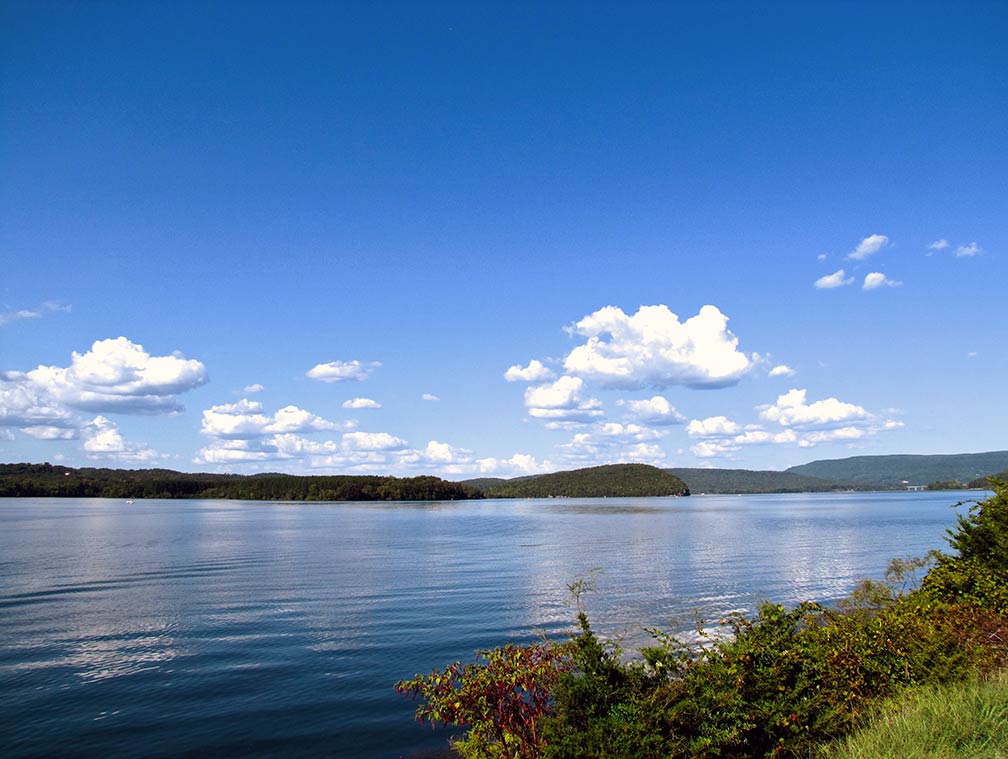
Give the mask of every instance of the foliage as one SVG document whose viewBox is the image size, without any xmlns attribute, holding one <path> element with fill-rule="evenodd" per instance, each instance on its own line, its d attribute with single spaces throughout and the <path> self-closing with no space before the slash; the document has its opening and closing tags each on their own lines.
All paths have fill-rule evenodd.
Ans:
<svg viewBox="0 0 1008 759">
<path fill-rule="evenodd" d="M 485 495 L 492 498 L 602 497 L 685 496 L 690 492 L 682 480 L 658 468 L 642 464 L 616 464 L 507 480 L 486 490 Z"/>
<path fill-rule="evenodd" d="M 949 531 L 949 543 L 962 559 L 966 561 L 976 560 L 993 571 L 1003 574 L 1008 574 L 1008 482 L 990 479 L 995 494 L 983 502 L 975 503 L 966 516 L 958 515 L 955 529 Z"/>
<path fill-rule="evenodd" d="M 960 490 L 965 489 L 967 486 L 955 479 L 951 479 L 949 480 L 942 480 L 930 483 L 926 487 L 927 490 L 932 491 L 937 491 Z"/>
<path fill-rule="evenodd" d="M 817 461 L 788 468 L 788 472 L 840 482 L 849 482 L 855 485 L 870 485 L 885 488 L 900 488 L 905 480 L 913 485 L 952 479 L 965 482 L 1008 469 L 1008 450 L 981 453 L 945 455 L 905 455 L 859 456 L 842 459 Z"/>
<path fill-rule="evenodd" d="M 540 642 L 526 646 L 509 645 L 479 652 L 475 663 L 449 665 L 443 672 L 436 669 L 428 676 L 418 675 L 411 680 L 400 681 L 396 686 L 398 693 L 424 699 L 416 712 L 418 721 L 470 727 L 467 737 L 456 742 L 454 747 L 468 759 L 537 759 L 543 755 L 542 723 L 550 708 L 550 694 L 561 674 L 571 666 L 566 647 L 548 642 Z"/>
<path fill-rule="evenodd" d="M 257 500 L 294 500 L 327 501 L 350 500 L 451 500 L 483 497 L 479 492 L 462 485 L 427 476 L 408 478 L 373 476 L 298 476 L 278 474 L 263 474 L 251 476 L 177 472 L 163 469 L 133 470 L 61 467 L 47 464 L 0 464 L 0 497 L 48 497 L 157 498 L 211 498 Z"/>
<path fill-rule="evenodd" d="M 730 469 L 673 468 L 667 471 L 683 480 L 693 493 L 728 494 L 757 493 L 824 492 L 851 488 L 851 485 L 820 478 L 806 476 L 784 471 L 766 471 Z"/>
<path fill-rule="evenodd" d="M 1002 759 L 1008 755 L 1008 674 L 1002 672 L 987 680 L 972 680 L 949 685 L 924 687 L 901 695 L 885 703 L 868 725 L 849 736 L 828 745 L 822 753 L 823 759 L 889 759 L 893 757 L 914 757 L 918 759 Z"/>
</svg>

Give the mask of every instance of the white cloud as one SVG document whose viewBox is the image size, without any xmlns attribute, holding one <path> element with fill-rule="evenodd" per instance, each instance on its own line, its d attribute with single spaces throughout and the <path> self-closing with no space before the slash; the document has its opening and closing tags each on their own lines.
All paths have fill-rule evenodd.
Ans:
<svg viewBox="0 0 1008 759">
<path fill-rule="evenodd" d="M 564 375 L 551 384 L 530 387 L 525 390 L 525 404 L 530 416 L 555 422 L 584 423 L 605 415 L 601 408 L 601 403 L 596 398 L 585 398 L 585 383 L 581 378 Z"/>
<path fill-rule="evenodd" d="M 257 383 L 246 386 L 243 391 L 246 393 L 251 394 L 259 393 L 265 390 L 264 385 Z"/>
<path fill-rule="evenodd" d="M 521 381 L 528 382 L 540 382 L 550 380 L 556 376 L 554 372 L 549 369 L 538 360 L 532 359 L 526 368 L 520 365 L 513 365 L 505 372 L 504 377 L 506 381 L 511 382 Z"/>
<path fill-rule="evenodd" d="M 201 362 L 176 355 L 166 356 L 151 356 L 143 348 L 124 337 L 95 341 L 86 354 L 73 353 L 70 367 L 41 366 L 23 375 L 56 402 L 75 409 L 122 413 L 161 413 L 178 411 L 182 408 L 176 398 L 178 394 L 204 384 L 208 379 L 206 369 Z"/>
<path fill-rule="evenodd" d="M 35 428 L 57 428 L 74 431 L 81 424 L 70 411 L 56 401 L 42 388 L 22 373 L 14 372 L 0 373 L 0 427 L 16 427 L 32 435 L 28 430 Z"/>
<path fill-rule="evenodd" d="M 855 278 L 851 277 L 847 277 L 844 269 L 841 268 L 834 273 L 821 277 L 814 282 L 815 289 L 832 289 L 852 284 Z"/>
<path fill-rule="evenodd" d="M 91 458 L 98 459 L 107 458 L 122 462 L 130 462 L 134 463 L 147 462 L 157 458 L 157 453 L 148 447 L 127 442 L 120 432 L 117 425 L 106 417 L 98 415 L 81 431 L 84 439 L 82 448 Z"/>
<path fill-rule="evenodd" d="M 951 245 L 947 239 L 940 239 L 931 243 L 928 247 L 929 250 L 943 250 L 949 247 Z"/>
<path fill-rule="evenodd" d="M 617 404 L 628 409 L 628 417 L 643 424 L 656 425 L 665 425 L 680 424 L 685 422 L 685 417 L 676 410 L 665 397 L 656 395 L 649 399 L 641 400 L 618 400 Z"/>
<path fill-rule="evenodd" d="M 828 256 L 827 254 L 823 253 L 822 253 L 817 256 L 817 260 L 821 262 L 823 262 L 827 260 Z"/>
<path fill-rule="evenodd" d="M 762 409 L 759 416 L 765 420 L 776 422 L 786 427 L 799 427 L 803 428 L 836 425 L 854 420 L 867 420 L 869 416 L 868 412 L 860 406 L 843 402 L 833 397 L 807 404 L 806 399 L 806 389 L 793 389 L 778 397 L 776 403 Z"/>
<path fill-rule="evenodd" d="M 261 438 L 275 434 L 301 432 L 299 433 L 352 428 L 353 423 L 335 423 L 292 405 L 281 408 L 272 415 L 264 413 L 262 403 L 242 399 L 236 403 L 217 405 L 203 411 L 201 430 L 202 434 L 223 439 L 248 439 Z"/>
<path fill-rule="evenodd" d="M 709 458 L 723 456 L 740 450 L 740 446 L 729 441 L 721 440 L 711 440 L 707 441 L 701 441 L 689 447 L 694 456 L 701 458 Z"/>
<path fill-rule="evenodd" d="M 976 242 L 972 242 L 967 245 L 962 245 L 956 248 L 955 255 L 957 257 L 973 257 L 983 252 Z"/>
<path fill-rule="evenodd" d="M 436 402 L 441 400 L 439 396 L 429 393 L 422 393 L 421 399 L 425 401 Z"/>
<path fill-rule="evenodd" d="M 13 322 L 17 321 L 41 318 L 48 313 L 59 312 L 70 312 L 71 307 L 56 301 L 46 301 L 33 308 L 27 309 L 8 310 L 0 314 L 0 327 L 3 327 Z"/>
<path fill-rule="evenodd" d="M 490 457 L 478 459 L 476 463 L 479 473 L 507 476 L 524 475 L 553 472 L 554 466 L 551 461 L 540 461 L 530 454 L 516 453 L 509 458 L 503 459 Z"/>
<path fill-rule="evenodd" d="M 751 427 L 738 434 L 721 437 L 712 437 L 698 442 L 690 447 L 690 451 L 699 458 L 710 458 L 729 455 L 738 451 L 744 446 L 749 445 L 782 444 L 798 442 L 798 436 L 794 431 L 789 429 L 774 433 L 763 430 L 757 427 Z M 714 417 L 719 420 L 725 417 Z"/>
<path fill-rule="evenodd" d="M 306 372 L 306 377 L 329 383 L 348 381 L 365 381 L 370 375 L 374 369 L 381 366 L 380 362 L 373 362 L 365 364 L 357 360 L 352 360 L 347 362 L 339 361 L 318 364 Z"/>
<path fill-rule="evenodd" d="M 21 431 L 30 437 L 41 440 L 67 440 L 76 439 L 79 435 L 78 429 L 71 429 L 54 426 L 31 426 L 21 428 Z"/>
<path fill-rule="evenodd" d="M 703 306 L 697 315 L 682 322 L 666 305 L 640 306 L 636 314 L 629 316 L 617 307 L 607 306 L 581 319 L 569 331 L 588 338 L 586 342 L 570 351 L 564 362 L 567 372 L 610 388 L 626 389 L 675 385 L 714 388 L 736 384 L 754 365 L 755 359 L 737 350 L 738 340 L 727 327 L 728 318 L 714 305 Z"/>
<path fill-rule="evenodd" d="M 381 408 L 381 404 L 369 398 L 355 397 L 355 398 L 342 402 L 342 408 L 347 409 L 377 409 Z"/>
<path fill-rule="evenodd" d="M 847 258 L 855 260 L 863 260 L 876 253 L 889 243 L 889 239 L 886 235 L 873 234 L 868 237 L 864 238 L 852 252 L 848 254 Z"/>
<path fill-rule="evenodd" d="M 872 272 L 866 275 L 863 285 L 863 290 L 872 290 L 884 287 L 897 287 L 902 285 L 902 282 L 890 279 L 883 273 L 879 272 Z"/>
<path fill-rule="evenodd" d="M 734 435 L 740 432 L 742 428 L 738 423 L 730 420 L 724 416 L 715 416 L 700 420 L 691 420 L 687 426 L 686 430 L 688 435 L 692 437 L 714 437 Z"/>
<path fill-rule="evenodd" d="M 803 447 L 810 447 L 815 444 L 840 441 L 845 441 L 861 439 L 870 433 L 864 428 L 849 426 L 830 430 L 823 430 L 807 433 L 802 438 L 800 445 Z"/>
<path fill-rule="evenodd" d="M 384 432 L 373 433 L 365 432 L 350 432 L 343 435 L 342 442 L 344 448 L 359 451 L 389 451 L 406 449 L 407 445 L 405 440 Z"/>
<path fill-rule="evenodd" d="M 772 368 L 769 372 L 769 377 L 790 377 L 796 374 L 795 370 L 785 364 L 781 364 Z"/>
</svg>

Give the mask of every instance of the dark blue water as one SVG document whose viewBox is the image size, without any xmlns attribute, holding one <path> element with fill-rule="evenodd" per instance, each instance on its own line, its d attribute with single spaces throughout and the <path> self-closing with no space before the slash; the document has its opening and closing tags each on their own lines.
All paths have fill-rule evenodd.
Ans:
<svg viewBox="0 0 1008 759">
<path fill-rule="evenodd" d="M 446 735 L 412 723 L 413 705 L 393 692 L 394 681 L 473 654 L 475 649 L 567 630 L 573 614 L 566 585 L 597 567 L 587 605 L 598 630 L 644 642 L 634 623 L 671 628 L 691 625 L 694 611 L 713 619 L 731 610 L 750 610 L 760 598 L 790 603 L 844 596 L 860 578 L 881 576 L 889 559 L 944 546 L 944 530 L 954 522 L 957 493 L 886 493 L 644 499 L 503 501 L 387 504 L 305 504 L 210 501 L 138 501 L 134 506 L 111 500 L 0 499 L 0 757 L 304 756 L 391 759 L 445 746 Z"/>
</svg>

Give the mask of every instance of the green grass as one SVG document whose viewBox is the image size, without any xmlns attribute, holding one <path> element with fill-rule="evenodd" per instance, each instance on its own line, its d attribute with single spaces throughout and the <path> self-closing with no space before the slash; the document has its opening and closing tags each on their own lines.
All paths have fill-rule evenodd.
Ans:
<svg viewBox="0 0 1008 759">
<path fill-rule="evenodd" d="M 848 737 L 831 743 L 822 754 L 827 759 L 1008 759 L 1008 671 L 987 680 L 916 689 L 886 703 L 869 725 Z"/>
</svg>

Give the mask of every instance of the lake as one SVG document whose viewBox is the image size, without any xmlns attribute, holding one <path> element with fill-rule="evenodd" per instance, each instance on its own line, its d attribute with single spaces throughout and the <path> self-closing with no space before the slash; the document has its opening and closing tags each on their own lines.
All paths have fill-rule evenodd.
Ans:
<svg viewBox="0 0 1008 759">
<path fill-rule="evenodd" d="M 291 503 L 208 501 L 0 499 L 0 757 L 163 757 L 184 755 L 394 758 L 442 748 L 447 735 L 413 723 L 414 704 L 394 693 L 395 681 L 508 641 L 528 641 L 540 631 L 559 636 L 574 617 L 567 585 L 589 572 L 597 589 L 584 599 L 597 631 L 644 643 L 638 624 L 678 629 L 692 626 L 695 613 L 712 620 L 730 611 L 751 611 L 760 599 L 789 603 L 841 598 L 863 577 L 881 578 L 889 560 L 945 547 L 944 534 L 955 522 L 954 503 L 977 493 L 894 492 L 624 499 L 500 500 L 435 503 Z"/>
</svg>

